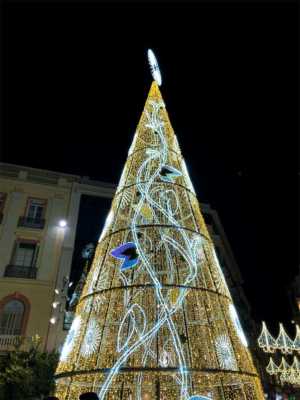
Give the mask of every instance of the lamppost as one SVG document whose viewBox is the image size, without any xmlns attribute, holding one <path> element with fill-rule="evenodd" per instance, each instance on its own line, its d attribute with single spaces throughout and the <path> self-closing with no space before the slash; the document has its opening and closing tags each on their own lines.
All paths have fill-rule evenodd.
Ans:
<svg viewBox="0 0 300 400">
<path fill-rule="evenodd" d="M 72 286 L 72 283 L 67 275 L 63 276 L 63 278 L 60 277 L 60 260 L 59 258 L 57 266 L 56 280 L 54 288 L 53 298 L 52 305 L 52 311 L 51 316 L 49 320 L 48 329 L 46 339 L 45 346 L 48 347 L 49 335 L 51 328 L 56 324 L 56 332 L 55 336 L 57 337 L 58 331 L 57 325 L 60 320 L 61 313 L 64 311 L 64 307 L 65 303 L 68 299 L 67 292 L 68 288 Z M 60 219 L 57 223 L 56 227 L 57 231 L 58 243 L 61 243 L 61 247 L 63 244 L 66 228 L 67 230 L 68 224 L 65 219 Z M 53 343 L 49 346 L 51 347 L 56 343 Z M 61 249 L 59 253 L 61 258 Z"/>
<path fill-rule="evenodd" d="M 54 291 L 54 297 L 52 305 L 53 310 L 52 315 L 49 321 L 53 326 L 59 321 L 60 315 L 64 310 L 65 304 L 68 299 L 68 289 L 72 286 L 72 282 L 70 282 L 69 276 L 64 276 L 59 283 L 59 270 L 58 270 L 56 283 Z M 64 232 L 67 227 L 67 222 L 64 218 L 58 221 L 58 226 Z"/>
<path fill-rule="evenodd" d="M 93 243 L 88 243 L 83 249 L 81 253 L 82 258 L 86 260 L 84 268 L 79 281 L 73 293 L 69 303 L 70 310 L 74 310 L 77 303 L 80 297 L 82 289 L 87 277 L 90 259 L 93 257 L 95 246 Z"/>
<path fill-rule="evenodd" d="M 59 319 L 61 314 L 64 313 L 65 309 L 65 305 L 68 300 L 69 300 L 68 293 L 69 288 L 73 285 L 73 282 L 71 282 L 68 276 L 64 276 L 61 282 L 61 284 L 56 287 L 54 291 L 55 293 L 55 299 L 52 305 L 53 310 L 53 314 L 50 319 L 50 322 L 53 326 Z"/>
</svg>

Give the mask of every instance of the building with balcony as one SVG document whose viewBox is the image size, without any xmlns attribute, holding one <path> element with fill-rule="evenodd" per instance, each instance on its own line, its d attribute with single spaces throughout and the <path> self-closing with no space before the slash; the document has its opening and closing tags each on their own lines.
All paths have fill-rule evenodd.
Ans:
<svg viewBox="0 0 300 400">
<path fill-rule="evenodd" d="M 21 337 L 26 339 L 38 334 L 41 338 L 44 349 L 51 350 L 61 344 L 66 333 L 63 327 L 65 304 L 64 288 L 68 282 L 72 261 L 81 195 L 88 195 L 109 198 L 113 197 L 114 189 L 112 185 L 94 181 L 78 176 L 9 164 L 0 163 L 0 352 L 10 350 L 15 342 Z"/>
</svg>

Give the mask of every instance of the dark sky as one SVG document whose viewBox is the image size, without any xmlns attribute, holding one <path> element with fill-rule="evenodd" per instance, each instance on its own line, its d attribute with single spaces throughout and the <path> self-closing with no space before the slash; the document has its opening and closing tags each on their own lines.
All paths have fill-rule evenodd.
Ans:
<svg viewBox="0 0 300 400">
<path fill-rule="evenodd" d="M 253 308 L 253 315 L 258 320 L 288 322 L 291 318 L 285 289 L 298 269 L 298 165 L 297 112 L 298 108 L 297 9 L 295 3 L 238 4 L 170 3 L 164 5 L 110 4 L 73 5 L 69 2 L 65 6 L 52 4 L 30 5 L 12 3 L 4 8 L 4 128 L 5 136 L 2 161 L 82 175 L 117 184 L 151 81 L 146 58 L 147 47 L 153 48 L 159 61 L 163 77 L 162 94 L 200 201 L 210 203 L 219 213 L 244 277 L 246 293 Z"/>
</svg>

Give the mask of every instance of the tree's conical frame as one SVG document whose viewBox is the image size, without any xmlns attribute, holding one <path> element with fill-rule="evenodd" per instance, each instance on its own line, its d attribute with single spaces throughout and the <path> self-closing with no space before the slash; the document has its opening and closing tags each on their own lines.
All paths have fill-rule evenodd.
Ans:
<svg viewBox="0 0 300 400">
<path fill-rule="evenodd" d="M 93 391 L 98 394 L 100 400 L 153 400 L 223 399 L 250 400 L 264 398 L 259 379 L 251 358 L 244 335 L 210 237 L 200 211 L 199 205 L 157 84 L 153 82 L 106 222 L 98 244 L 93 263 L 76 310 L 76 315 L 62 350 L 56 374 L 56 395 L 62 400 L 77 400 L 81 393 Z"/>
</svg>

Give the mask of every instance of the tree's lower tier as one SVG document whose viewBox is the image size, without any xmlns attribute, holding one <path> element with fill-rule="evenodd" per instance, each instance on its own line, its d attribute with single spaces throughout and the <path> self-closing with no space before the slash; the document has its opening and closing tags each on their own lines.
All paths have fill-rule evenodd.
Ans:
<svg viewBox="0 0 300 400">
<path fill-rule="evenodd" d="M 181 379 L 178 369 L 174 368 L 161 368 L 157 369 L 129 368 L 120 369 L 114 377 L 113 381 L 105 393 L 104 400 L 133 400 L 137 399 L 146 400 L 168 400 L 181 399 L 181 387 L 176 380 Z M 236 371 L 209 370 L 205 371 L 187 370 L 186 372 L 188 393 L 191 397 L 196 395 L 205 396 L 209 399 L 216 400 L 261 400 L 264 398 L 258 376 L 252 374 L 240 373 Z M 99 395 L 102 386 L 105 381 L 107 376 L 110 371 L 97 370 L 82 373 L 78 371 L 57 376 L 57 383 L 56 396 L 61 400 L 78 400 L 81 393 L 94 392 Z"/>
</svg>

